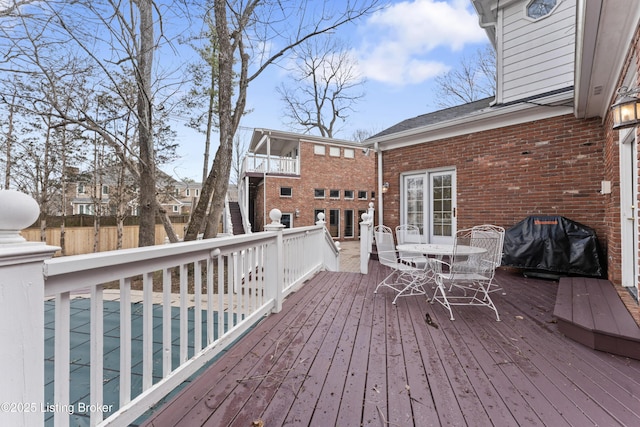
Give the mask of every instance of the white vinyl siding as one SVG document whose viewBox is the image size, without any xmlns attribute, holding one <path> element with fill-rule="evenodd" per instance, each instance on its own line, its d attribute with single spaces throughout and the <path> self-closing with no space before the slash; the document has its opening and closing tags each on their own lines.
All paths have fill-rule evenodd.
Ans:
<svg viewBox="0 0 640 427">
<path fill-rule="evenodd" d="M 502 64 L 498 90 L 498 102 L 503 103 L 519 100 L 527 97 L 573 86 L 574 80 L 575 17 L 576 11 L 575 0 L 562 0 L 554 11 L 546 17 L 533 21 L 526 16 L 526 2 L 515 2 L 502 10 L 502 35 L 498 49 L 502 49 L 498 56 Z"/>
</svg>

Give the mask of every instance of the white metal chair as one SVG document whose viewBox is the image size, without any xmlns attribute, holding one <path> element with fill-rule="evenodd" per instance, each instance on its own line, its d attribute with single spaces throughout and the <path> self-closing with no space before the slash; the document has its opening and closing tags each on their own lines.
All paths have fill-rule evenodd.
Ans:
<svg viewBox="0 0 640 427">
<path fill-rule="evenodd" d="M 487 257 L 494 263 L 496 269 L 501 265 L 505 231 L 504 227 L 488 224 L 481 225 L 478 225 L 471 228 L 471 233 L 472 245 L 487 245 L 486 249 L 492 256 L 491 258 Z M 488 286 L 488 292 L 493 292 L 501 290 L 493 281 Z M 474 244 L 472 240 L 485 237 L 493 237 L 490 239 L 483 239 Z"/>
<path fill-rule="evenodd" d="M 374 293 L 377 293 L 379 288 L 384 286 L 394 290 L 397 294 L 393 299 L 392 304 L 396 304 L 397 299 L 402 296 L 426 295 L 424 285 L 428 278 L 428 271 L 426 262 L 422 267 L 417 267 L 416 263 L 409 259 L 401 259 L 396 249 L 392 231 L 389 227 L 382 225 L 374 227 L 374 236 L 376 244 L 379 262 L 383 265 L 391 269 L 391 273 L 382 281 L 377 286 Z"/>
<path fill-rule="evenodd" d="M 500 320 L 498 311 L 489 294 L 489 290 L 495 273 L 496 266 L 494 253 L 488 249 L 497 246 L 498 236 L 485 236 L 473 235 L 472 229 L 458 231 L 455 238 L 453 254 L 449 263 L 439 259 L 429 259 L 435 277 L 436 289 L 430 301 L 432 304 L 436 302 L 440 303 L 449 311 L 450 319 L 454 320 L 452 306 L 460 305 L 485 306 L 494 311 L 496 316 L 496 321 Z M 469 247 L 476 248 L 478 252 L 470 253 Z"/>
<path fill-rule="evenodd" d="M 395 230 L 397 243 L 398 245 L 416 243 L 422 243 L 422 236 L 418 226 L 406 224 L 397 226 Z M 415 253 L 403 251 L 399 251 L 399 257 L 404 260 L 409 260 L 414 263 L 415 263 L 418 268 L 424 268 L 428 262 L 427 258 Z"/>
</svg>

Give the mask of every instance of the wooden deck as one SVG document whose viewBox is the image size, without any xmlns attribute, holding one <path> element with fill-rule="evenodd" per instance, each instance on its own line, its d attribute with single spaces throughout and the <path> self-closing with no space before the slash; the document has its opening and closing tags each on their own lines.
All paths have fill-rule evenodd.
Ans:
<svg viewBox="0 0 640 427">
<path fill-rule="evenodd" d="M 622 301 L 613 284 L 607 280 L 594 278 L 576 277 L 565 277 L 560 279 L 554 312 L 554 316 L 558 322 L 558 329 L 567 336 L 594 349 L 640 360 L 640 329 Z"/>
<path fill-rule="evenodd" d="M 370 261 L 370 274 L 323 272 L 286 300 L 282 312 L 268 317 L 170 402 L 154 412 L 144 425 L 155 426 L 242 426 L 263 425 L 269 427 L 288 425 L 303 426 L 389 426 L 468 425 L 533 426 L 640 425 L 640 362 L 591 349 L 567 338 L 559 332 L 552 318 L 558 282 L 527 278 L 500 270 L 496 279 L 505 291 L 492 294 L 503 321 L 497 323 L 492 311 L 481 307 L 455 307 L 456 321 L 450 321 L 443 307 L 429 304 L 424 297 L 401 298 L 396 307 L 391 304 L 392 294 L 385 290 L 373 295 L 373 289 L 385 272 L 377 262 Z M 437 327 L 426 325 L 425 314 L 430 314 Z"/>
</svg>

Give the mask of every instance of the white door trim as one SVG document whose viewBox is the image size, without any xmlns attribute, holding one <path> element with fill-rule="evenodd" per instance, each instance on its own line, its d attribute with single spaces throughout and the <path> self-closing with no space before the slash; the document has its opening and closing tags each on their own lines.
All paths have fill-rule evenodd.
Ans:
<svg viewBox="0 0 640 427">
<path fill-rule="evenodd" d="M 620 187 L 621 239 L 621 262 L 622 286 L 637 289 L 639 278 L 638 233 L 639 228 L 638 211 L 638 153 L 636 133 L 636 127 L 625 133 L 621 132 L 619 141 L 620 153 Z"/>
<path fill-rule="evenodd" d="M 427 170 L 406 172 L 401 175 L 401 201 L 400 224 L 406 224 L 416 222 L 409 219 L 407 197 L 407 180 L 413 178 L 417 178 L 422 180 L 422 212 L 418 213 L 422 215 L 422 232 L 424 240 L 428 243 L 452 244 L 456 232 L 457 224 L 457 219 L 454 213 L 457 207 L 456 202 L 456 187 L 457 183 L 455 167 L 449 167 Z M 446 175 L 450 173 L 452 177 L 451 198 L 451 236 L 446 236 L 434 235 L 433 212 L 434 206 L 432 181 L 435 176 Z"/>
</svg>

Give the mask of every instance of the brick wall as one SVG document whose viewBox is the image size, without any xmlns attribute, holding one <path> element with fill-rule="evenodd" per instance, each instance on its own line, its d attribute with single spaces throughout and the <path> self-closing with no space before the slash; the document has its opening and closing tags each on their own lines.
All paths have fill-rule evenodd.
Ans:
<svg viewBox="0 0 640 427">
<path fill-rule="evenodd" d="M 294 213 L 293 226 L 298 227 L 307 226 L 315 224 L 314 210 L 324 208 L 327 222 L 329 224 L 329 209 L 336 209 L 340 211 L 340 239 L 344 240 L 345 210 L 353 210 L 354 218 L 354 237 L 358 236 L 359 210 L 367 210 L 375 185 L 375 155 L 366 156 L 359 147 L 346 147 L 354 149 L 354 158 L 344 158 L 344 147 L 340 147 L 340 157 L 334 157 L 329 155 L 329 146 L 326 146 L 325 155 L 314 154 L 314 144 L 309 142 L 300 142 L 300 165 L 301 173 L 299 177 L 267 176 L 265 185 L 258 188 L 255 201 L 255 221 L 256 229 L 262 229 L 263 207 L 263 192 L 266 188 L 266 216 L 269 223 L 268 212 L 275 207 L 285 213 Z M 280 187 L 291 187 L 293 197 L 280 197 Z M 325 199 L 316 199 L 313 193 L 316 188 L 325 189 Z M 340 198 L 334 200 L 329 197 L 331 189 L 340 190 Z M 353 190 L 354 200 L 346 200 L 344 190 Z M 358 191 L 366 191 L 368 197 L 363 200 L 358 199 Z M 295 210 L 299 210 L 299 216 L 295 217 Z"/>
<path fill-rule="evenodd" d="M 384 197 L 384 224 L 394 227 L 400 223 L 400 182 L 402 173 L 445 167 L 455 167 L 457 178 L 457 229 L 466 228 L 476 224 L 491 223 L 508 228 L 530 215 L 561 215 L 594 228 L 603 247 L 606 248 L 609 229 L 606 220 L 606 208 L 611 198 L 599 193 L 602 179 L 618 181 L 604 172 L 604 131 L 599 119 L 578 120 L 572 114 L 554 118 L 391 150 L 383 153 L 383 181 L 390 182 L 390 188 Z"/>
</svg>

